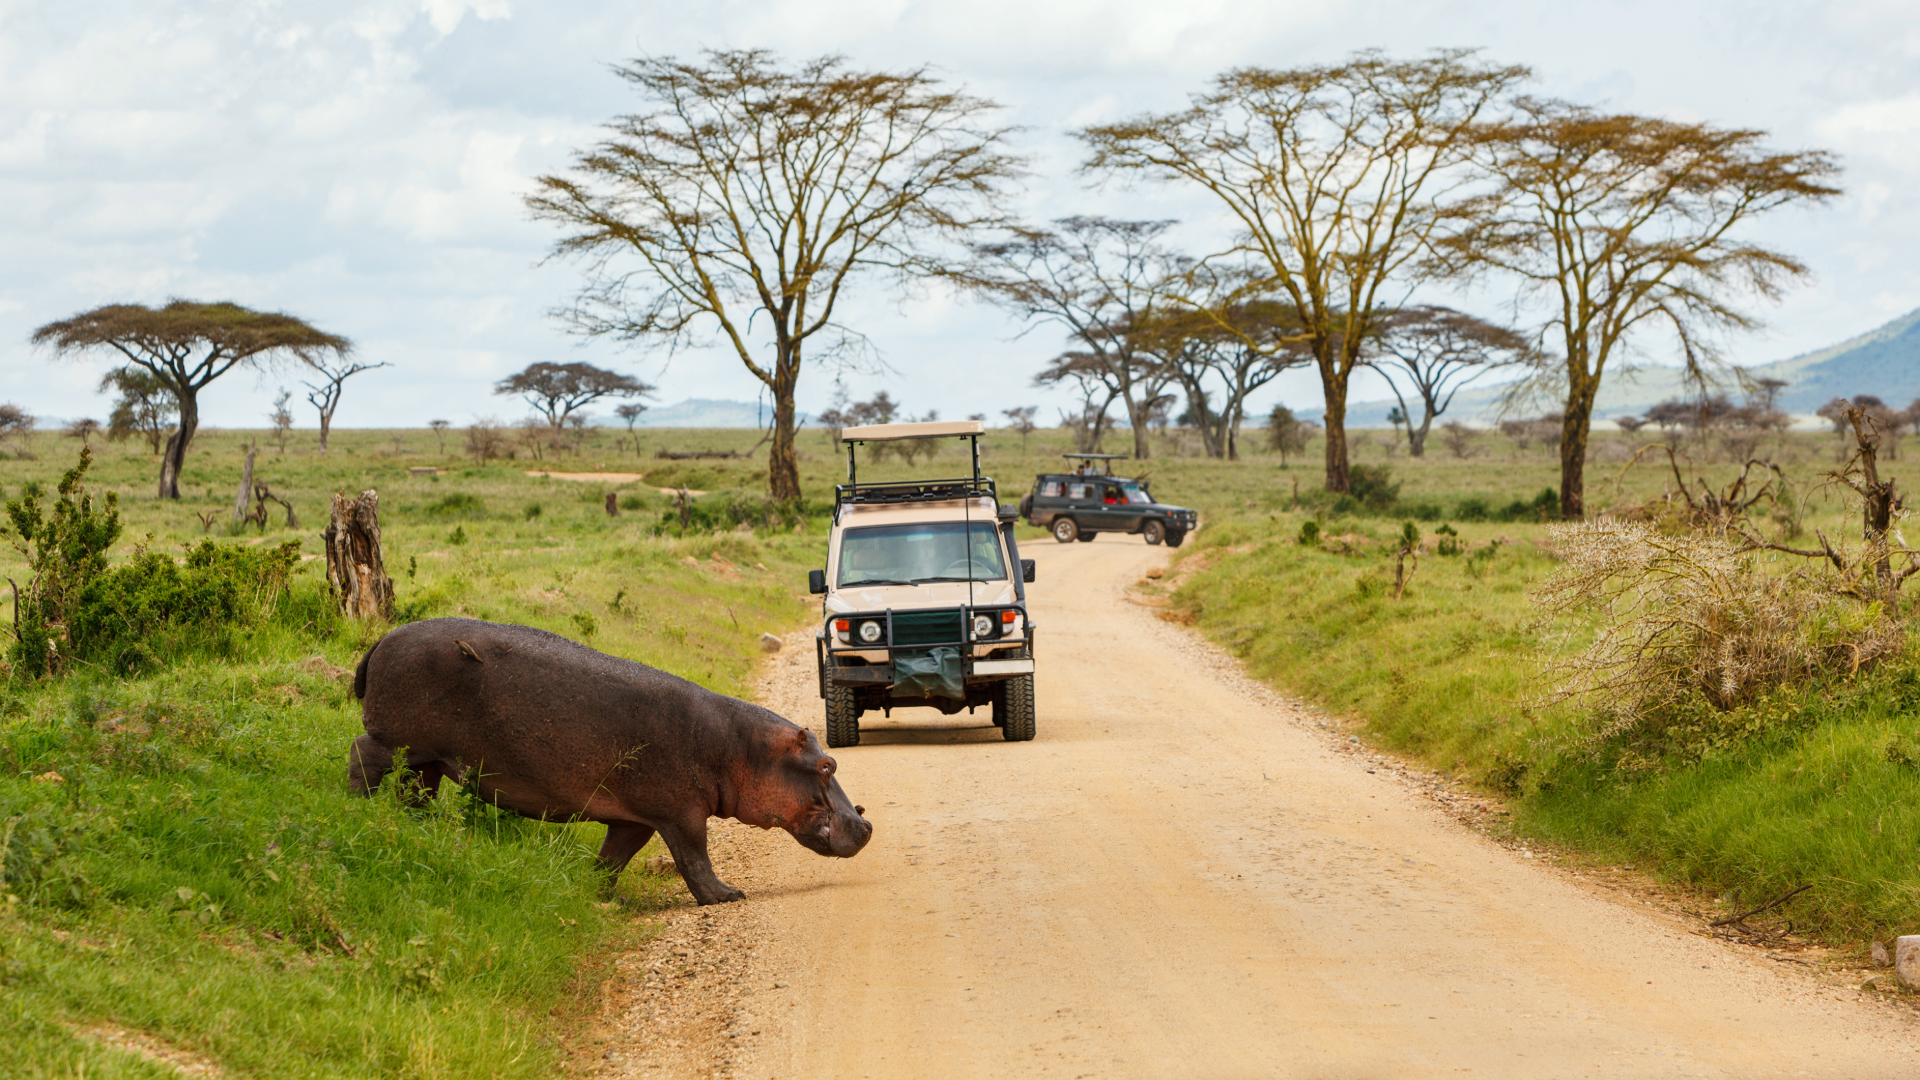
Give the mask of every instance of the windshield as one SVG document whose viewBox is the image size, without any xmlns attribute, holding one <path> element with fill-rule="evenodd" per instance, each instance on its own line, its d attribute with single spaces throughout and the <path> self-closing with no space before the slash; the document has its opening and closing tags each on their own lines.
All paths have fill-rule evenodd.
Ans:
<svg viewBox="0 0 1920 1080">
<path fill-rule="evenodd" d="M 1006 577 L 1004 558 L 995 527 L 991 522 L 974 522 L 970 531 L 966 522 L 931 522 L 849 529 L 842 535 L 838 584 L 842 586 L 865 584 L 914 584 L 937 581 L 1001 580 Z"/>
<path fill-rule="evenodd" d="M 1153 501 L 1151 497 L 1144 489 L 1134 485 L 1127 485 L 1123 489 L 1127 503 L 1135 505 L 1150 505 Z"/>
</svg>

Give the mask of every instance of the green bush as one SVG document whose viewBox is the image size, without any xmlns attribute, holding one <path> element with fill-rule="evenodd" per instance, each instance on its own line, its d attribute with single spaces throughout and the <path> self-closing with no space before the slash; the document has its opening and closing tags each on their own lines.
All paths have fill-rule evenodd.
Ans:
<svg viewBox="0 0 1920 1080">
<path fill-rule="evenodd" d="M 485 507 L 483 501 L 475 495 L 465 492 L 453 492 L 428 505 L 424 510 L 430 517 L 441 518 L 466 518 L 471 519 L 483 517 L 485 513 Z"/>
<path fill-rule="evenodd" d="M 1460 501 L 1457 505 L 1455 518 L 1463 522 L 1484 522 L 1492 519 L 1492 510 L 1487 500 L 1479 497 L 1469 497 Z"/>
<path fill-rule="evenodd" d="M 745 525 L 756 530 L 790 529 L 804 522 L 807 512 L 803 505 L 778 503 L 765 497 L 734 490 L 688 499 L 684 519 L 681 508 L 672 505 L 664 511 L 654 531 L 658 535 L 680 535 L 684 533 L 725 531 Z"/>
<path fill-rule="evenodd" d="M 1557 520 L 1560 513 L 1559 496 L 1555 488 L 1544 488 L 1532 501 L 1514 500 L 1498 513 L 1498 520 L 1509 522 L 1545 522 Z"/>
<path fill-rule="evenodd" d="M 234 654 L 235 633 L 268 617 L 288 590 L 290 576 L 298 561 L 300 541 L 289 541 L 268 549 L 203 542 L 189 550 L 183 564 L 156 552 L 137 550 L 129 562 L 94 574 L 82 587 L 67 629 L 71 655 L 126 675 L 157 666 L 161 658 L 194 654 L 229 657 Z"/>
<path fill-rule="evenodd" d="M 1370 510 L 1381 511 L 1392 508 L 1399 498 L 1401 483 L 1392 481 L 1391 471 L 1387 466 L 1356 464 L 1349 469 L 1349 491 L 1353 498 Z"/>
<path fill-rule="evenodd" d="M 121 533 L 116 494 L 109 492 L 102 507 L 97 505 L 83 482 L 92 462 L 91 448 L 83 448 L 75 466 L 62 475 L 50 517 L 42 508 L 44 492 L 36 482 L 25 485 L 21 497 L 5 504 L 14 548 L 27 559 L 31 576 L 18 597 L 12 660 L 20 672 L 37 677 L 59 669 L 65 662 L 58 642 L 59 628 L 69 624 L 82 589 L 105 568 L 105 554 Z"/>
</svg>

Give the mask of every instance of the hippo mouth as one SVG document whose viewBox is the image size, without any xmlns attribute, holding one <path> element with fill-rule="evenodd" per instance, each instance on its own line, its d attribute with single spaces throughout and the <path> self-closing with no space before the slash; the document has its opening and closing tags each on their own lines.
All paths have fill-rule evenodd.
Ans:
<svg viewBox="0 0 1920 1080">
<path fill-rule="evenodd" d="M 802 845 L 823 856 L 850 858 L 864 848 L 872 834 L 872 824 L 859 815 L 861 809 L 857 807 L 854 815 L 848 815 L 831 813 L 823 816 L 811 827 L 796 829 L 793 835 Z"/>
</svg>

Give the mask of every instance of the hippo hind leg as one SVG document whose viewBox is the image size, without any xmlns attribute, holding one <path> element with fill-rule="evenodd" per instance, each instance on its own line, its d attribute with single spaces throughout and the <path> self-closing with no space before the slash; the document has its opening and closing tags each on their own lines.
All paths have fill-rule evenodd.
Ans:
<svg viewBox="0 0 1920 1080">
<path fill-rule="evenodd" d="M 655 835 L 655 828 L 640 823 L 616 821 L 608 823 L 608 830 L 598 857 L 598 867 L 604 875 L 602 894 L 612 894 L 619 875 L 631 860 Z"/>
<path fill-rule="evenodd" d="M 369 735 L 361 735 L 351 744 L 348 757 L 348 781 L 351 792 L 364 797 L 373 794 L 394 767 L 397 751 L 378 742 Z M 401 799 L 404 804 L 415 807 L 423 806 L 437 794 L 441 781 L 451 775 L 458 783 L 463 771 L 435 758 L 407 753 L 406 766 L 411 772 Z"/>
<path fill-rule="evenodd" d="M 349 788 L 353 794 L 366 797 L 374 792 L 392 767 L 393 751 L 377 742 L 370 735 L 362 735 L 354 740 L 349 749 L 347 768 Z"/>
</svg>

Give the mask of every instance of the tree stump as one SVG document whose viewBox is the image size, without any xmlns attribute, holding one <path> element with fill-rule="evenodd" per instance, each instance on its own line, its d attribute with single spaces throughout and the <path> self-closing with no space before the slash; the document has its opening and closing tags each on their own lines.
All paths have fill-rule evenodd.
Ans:
<svg viewBox="0 0 1920 1080">
<path fill-rule="evenodd" d="M 332 498 L 330 524 L 322 536 L 326 548 L 328 581 L 343 613 L 354 618 L 391 617 L 394 597 L 393 586 L 384 569 L 377 512 L 378 499 L 376 490 L 367 490 L 358 499 L 336 492 Z"/>
<path fill-rule="evenodd" d="M 610 517 L 618 516 L 619 511 L 617 497 L 617 493 L 610 492 L 605 495 L 604 504 L 606 514 Z"/>
</svg>

